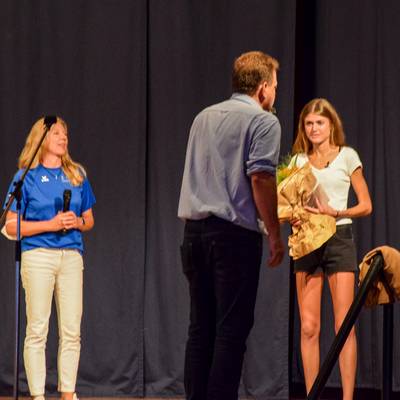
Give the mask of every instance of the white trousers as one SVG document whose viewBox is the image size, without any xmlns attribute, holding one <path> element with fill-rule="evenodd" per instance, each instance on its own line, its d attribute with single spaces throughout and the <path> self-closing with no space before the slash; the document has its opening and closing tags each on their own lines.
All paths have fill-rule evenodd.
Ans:
<svg viewBox="0 0 400 400">
<path fill-rule="evenodd" d="M 83 267 L 82 255 L 77 251 L 72 250 L 38 248 L 22 252 L 21 269 L 22 283 L 25 291 L 27 323 L 24 347 L 24 362 L 31 396 L 39 396 L 45 394 L 46 367 L 45 352 L 53 294 L 54 294 L 57 311 L 59 336 L 58 359 L 58 391 L 63 392 L 75 392 L 75 388 L 80 352 L 80 328 L 82 313 Z"/>
</svg>

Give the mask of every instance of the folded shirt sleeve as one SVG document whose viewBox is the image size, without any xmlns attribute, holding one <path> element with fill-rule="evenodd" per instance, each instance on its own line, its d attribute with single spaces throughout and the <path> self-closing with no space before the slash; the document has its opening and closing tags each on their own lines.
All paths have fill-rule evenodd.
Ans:
<svg viewBox="0 0 400 400">
<path fill-rule="evenodd" d="M 275 176 L 277 163 L 278 165 L 281 134 L 281 128 L 278 119 L 270 114 L 264 113 L 263 115 L 257 116 L 251 126 L 252 132 L 249 136 L 249 151 L 248 158 L 246 162 L 246 172 L 248 176 L 257 172 L 267 172 L 270 174 Z"/>
</svg>

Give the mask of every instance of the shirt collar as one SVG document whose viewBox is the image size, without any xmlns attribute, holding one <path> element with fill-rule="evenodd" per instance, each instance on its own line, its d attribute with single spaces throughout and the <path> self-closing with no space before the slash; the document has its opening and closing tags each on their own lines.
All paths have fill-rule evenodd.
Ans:
<svg viewBox="0 0 400 400">
<path fill-rule="evenodd" d="M 253 98 L 246 94 L 240 93 L 236 93 L 236 92 L 232 94 L 231 99 L 237 100 L 245 103 L 256 107 L 262 109 L 261 105 L 255 100 Z"/>
</svg>

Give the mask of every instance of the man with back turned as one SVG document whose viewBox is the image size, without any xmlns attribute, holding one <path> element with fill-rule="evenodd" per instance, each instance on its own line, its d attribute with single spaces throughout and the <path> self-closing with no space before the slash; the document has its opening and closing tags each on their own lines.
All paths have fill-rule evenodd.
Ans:
<svg viewBox="0 0 400 400">
<path fill-rule="evenodd" d="M 254 321 L 254 311 L 262 252 L 262 237 L 258 229 L 257 217 L 262 219 L 267 229 L 270 254 L 268 262 L 270 266 L 280 265 L 284 252 L 277 215 L 275 169 L 278 161 L 281 131 L 279 121 L 270 111 L 273 106 L 277 84 L 278 61 L 263 52 L 254 51 L 243 54 L 234 61 L 232 82 L 233 94 L 230 99 L 205 109 L 198 114 L 192 125 L 189 138 L 179 204 L 178 216 L 186 221 L 183 243 L 181 247 L 183 270 L 188 280 L 191 300 L 189 335 L 186 348 L 185 363 L 185 389 L 188 400 L 236 400 L 247 338 Z"/>
</svg>

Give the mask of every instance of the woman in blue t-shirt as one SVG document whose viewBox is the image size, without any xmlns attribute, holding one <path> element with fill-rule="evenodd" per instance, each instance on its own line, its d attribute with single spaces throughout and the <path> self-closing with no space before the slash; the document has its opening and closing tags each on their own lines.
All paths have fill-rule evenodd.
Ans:
<svg viewBox="0 0 400 400">
<path fill-rule="evenodd" d="M 59 330 L 58 372 L 59 378 L 58 389 L 61 393 L 62 400 L 71 400 L 76 397 L 75 388 L 80 352 L 80 327 L 82 312 L 83 250 L 82 233 L 93 228 L 94 222 L 92 207 L 96 201 L 83 167 L 72 160 L 68 152 L 68 139 L 67 124 L 58 116 L 56 121 L 51 127 L 35 158 L 22 187 L 21 211 L 22 219 L 20 227 L 22 240 L 21 276 L 26 298 L 26 307 L 27 323 L 24 347 L 24 361 L 31 396 L 37 400 L 44 399 L 46 372 L 45 351 L 52 300 L 54 294 L 57 309 Z M 20 156 L 18 164 L 19 169 L 10 187 L 10 193 L 13 189 L 13 183 L 19 180 L 42 136 L 45 126 L 43 117 L 33 125 Z M 7 215 L 6 224 L 6 232 L 15 237 L 17 229 L 17 215 L 15 200 Z M 64 192 L 70 194 L 70 205 L 68 211 L 64 212 Z"/>
</svg>

